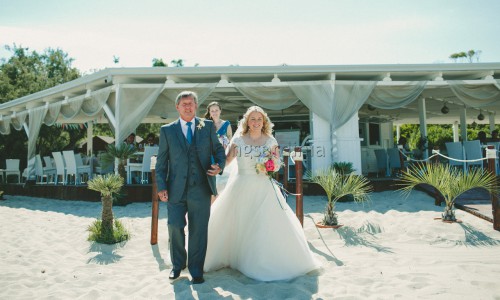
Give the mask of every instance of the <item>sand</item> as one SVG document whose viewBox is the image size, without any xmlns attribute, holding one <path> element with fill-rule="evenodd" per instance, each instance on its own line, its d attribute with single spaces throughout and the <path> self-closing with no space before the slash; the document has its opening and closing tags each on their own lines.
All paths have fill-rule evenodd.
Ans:
<svg viewBox="0 0 500 300">
<path fill-rule="evenodd" d="M 339 229 L 318 229 L 314 224 L 321 220 L 326 198 L 319 196 L 306 196 L 304 200 L 304 228 L 311 249 L 322 265 L 321 269 L 292 280 L 266 283 L 255 281 L 229 268 L 205 274 L 206 283 L 192 286 L 188 272 L 184 271 L 178 280 L 170 282 L 168 278 L 171 266 L 167 244 L 166 205 L 160 204 L 159 242 L 157 246 L 150 246 L 151 203 L 135 203 L 122 207 L 114 207 L 115 216 L 120 218 L 133 235 L 129 241 L 120 245 L 106 246 L 88 242 L 86 229 L 100 213 L 101 206 L 99 202 L 68 201 L 5 195 L 6 200 L 0 202 L 0 299 L 273 299 L 500 299 L 500 232 L 493 230 L 491 223 L 459 210 L 456 215 L 463 223 L 448 224 L 433 219 L 440 216 L 442 208 L 434 206 L 434 199 L 422 192 L 415 191 L 406 199 L 400 193 L 390 191 L 372 194 L 370 202 L 363 205 L 354 203 L 338 203 L 337 210 L 340 221 L 344 226 Z M 295 201 L 292 197 L 288 202 L 293 207 Z"/>
</svg>

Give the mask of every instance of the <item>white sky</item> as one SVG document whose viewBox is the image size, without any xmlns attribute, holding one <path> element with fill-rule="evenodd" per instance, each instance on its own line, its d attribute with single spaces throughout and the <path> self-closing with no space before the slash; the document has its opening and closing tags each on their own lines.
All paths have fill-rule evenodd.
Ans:
<svg viewBox="0 0 500 300">
<path fill-rule="evenodd" d="M 500 62 L 500 1 L 496 0 L 311 0 L 246 0 L 199 0 L 25 0 L 0 0 L 0 58 L 8 58 L 10 54 L 2 46 L 15 44 L 39 51 L 49 48 L 60 48 L 75 59 L 73 66 L 86 73 L 107 67 L 151 67 L 153 58 L 162 58 L 167 64 L 173 59 L 183 59 L 188 67 L 197 63 L 201 66 L 256 65 L 312 65 L 452 63 L 448 57 L 451 53 L 473 49 L 482 51 L 479 62 Z M 112 63 L 114 54 L 120 58 L 119 64 Z"/>
</svg>

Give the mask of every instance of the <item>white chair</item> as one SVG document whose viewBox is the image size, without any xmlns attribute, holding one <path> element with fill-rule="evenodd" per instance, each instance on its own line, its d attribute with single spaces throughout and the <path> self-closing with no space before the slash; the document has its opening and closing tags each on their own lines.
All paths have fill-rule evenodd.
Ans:
<svg viewBox="0 0 500 300">
<path fill-rule="evenodd" d="M 461 143 L 462 142 L 447 142 L 445 144 L 447 151 L 448 157 L 453 158 L 449 160 L 449 165 L 451 166 L 462 167 L 465 171 L 465 162 L 461 162 L 452 159 L 462 160 L 466 159 L 465 158 L 463 147 Z"/>
<path fill-rule="evenodd" d="M 6 159 L 6 168 L 4 171 L 6 179 L 6 183 L 8 180 L 8 176 L 11 175 L 16 175 L 18 179 L 18 183 L 22 182 L 21 181 L 21 174 L 19 164 L 20 164 L 20 160 L 18 159 Z"/>
<path fill-rule="evenodd" d="M 54 184 L 58 184 L 59 178 L 60 175 L 62 179 L 62 184 L 65 185 L 66 183 L 66 169 L 64 159 L 61 153 L 62 152 L 52 152 L 52 153 L 56 167 L 56 174 L 54 182 Z"/>
<path fill-rule="evenodd" d="M 401 164 L 401 159 L 399 151 L 399 149 L 395 148 L 388 148 L 387 150 L 387 154 L 389 162 L 389 167 L 391 171 L 392 174 L 393 170 L 394 169 L 398 169 L 402 170 L 403 166 Z"/>
<path fill-rule="evenodd" d="M 77 168 L 79 171 L 79 173 L 87 174 L 87 180 L 92 178 L 92 171 L 93 167 L 92 162 L 92 158 L 88 159 L 87 162 L 89 163 L 84 163 L 82 157 L 81 153 L 77 153 L 76 155 L 75 153 L 75 159 Z"/>
<path fill-rule="evenodd" d="M 43 167 L 41 158 L 39 154 L 38 153 L 35 157 L 35 167 L 36 183 L 44 183 L 44 177 L 46 179 L 45 183 L 48 183 L 50 175 L 53 178 L 55 176 L 56 172 L 55 168 L 53 168 Z"/>
<path fill-rule="evenodd" d="M 377 170 L 378 168 L 377 174 L 377 178 L 381 169 L 384 169 L 386 172 L 387 177 L 389 174 L 388 157 L 386 149 L 375 149 L 374 152 L 376 157 L 377 165 Z"/>
<path fill-rule="evenodd" d="M 43 159 L 45 163 L 45 167 L 47 168 L 51 168 L 55 169 L 56 168 L 54 162 L 53 164 L 53 159 L 49 156 L 44 156 Z"/>
<path fill-rule="evenodd" d="M 67 179 L 69 175 L 74 175 L 74 181 L 75 185 L 77 184 L 81 184 L 81 176 L 84 174 L 88 174 L 86 175 L 90 176 L 91 172 L 90 166 L 86 165 L 82 166 L 77 166 L 75 155 L 74 151 L 69 150 L 71 151 L 63 151 L 63 154 L 64 160 L 66 164 L 66 182 L 68 182 Z"/>
<path fill-rule="evenodd" d="M 142 172 L 142 168 L 143 164 L 141 163 L 134 163 L 130 162 L 130 159 L 127 159 L 127 164 L 125 168 L 126 168 L 127 176 L 127 184 L 131 184 L 132 182 L 132 172 Z"/>
<path fill-rule="evenodd" d="M 151 173 L 150 165 L 151 163 L 151 157 L 158 154 L 159 147 L 155 146 L 146 146 L 144 149 L 144 153 L 141 171 L 141 184 L 148 183 L 149 183 L 149 173 Z"/>
<path fill-rule="evenodd" d="M 483 160 L 479 160 L 478 159 L 482 159 L 483 157 L 482 147 L 480 141 L 478 140 L 473 140 L 471 141 L 466 141 L 463 143 L 465 154 L 466 159 L 469 160 L 478 160 L 473 162 L 467 162 L 467 168 L 474 166 L 478 167 L 483 168 Z"/>
</svg>

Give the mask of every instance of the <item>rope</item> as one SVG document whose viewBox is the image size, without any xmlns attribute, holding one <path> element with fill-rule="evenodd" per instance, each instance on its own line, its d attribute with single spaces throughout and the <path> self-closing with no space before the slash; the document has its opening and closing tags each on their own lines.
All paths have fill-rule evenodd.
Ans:
<svg viewBox="0 0 500 300">
<path fill-rule="evenodd" d="M 407 160 L 419 162 L 425 162 L 437 156 L 440 156 L 449 160 L 460 162 L 477 162 L 489 159 L 487 157 L 478 159 L 470 160 L 464 160 L 452 158 L 442 154 L 438 152 L 434 152 L 434 154 L 428 158 L 423 160 L 417 160 L 410 157 L 406 155 L 400 150 L 399 151 L 403 156 L 407 158 Z"/>
</svg>

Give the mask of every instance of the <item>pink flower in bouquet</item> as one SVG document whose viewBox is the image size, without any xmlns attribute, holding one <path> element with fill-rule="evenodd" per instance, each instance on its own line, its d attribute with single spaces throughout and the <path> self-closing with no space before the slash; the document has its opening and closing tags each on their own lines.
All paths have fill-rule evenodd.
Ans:
<svg viewBox="0 0 500 300">
<path fill-rule="evenodd" d="M 275 165 L 273 160 L 271 159 L 270 159 L 265 163 L 266 171 L 269 172 L 274 172 L 275 170 Z"/>
</svg>

